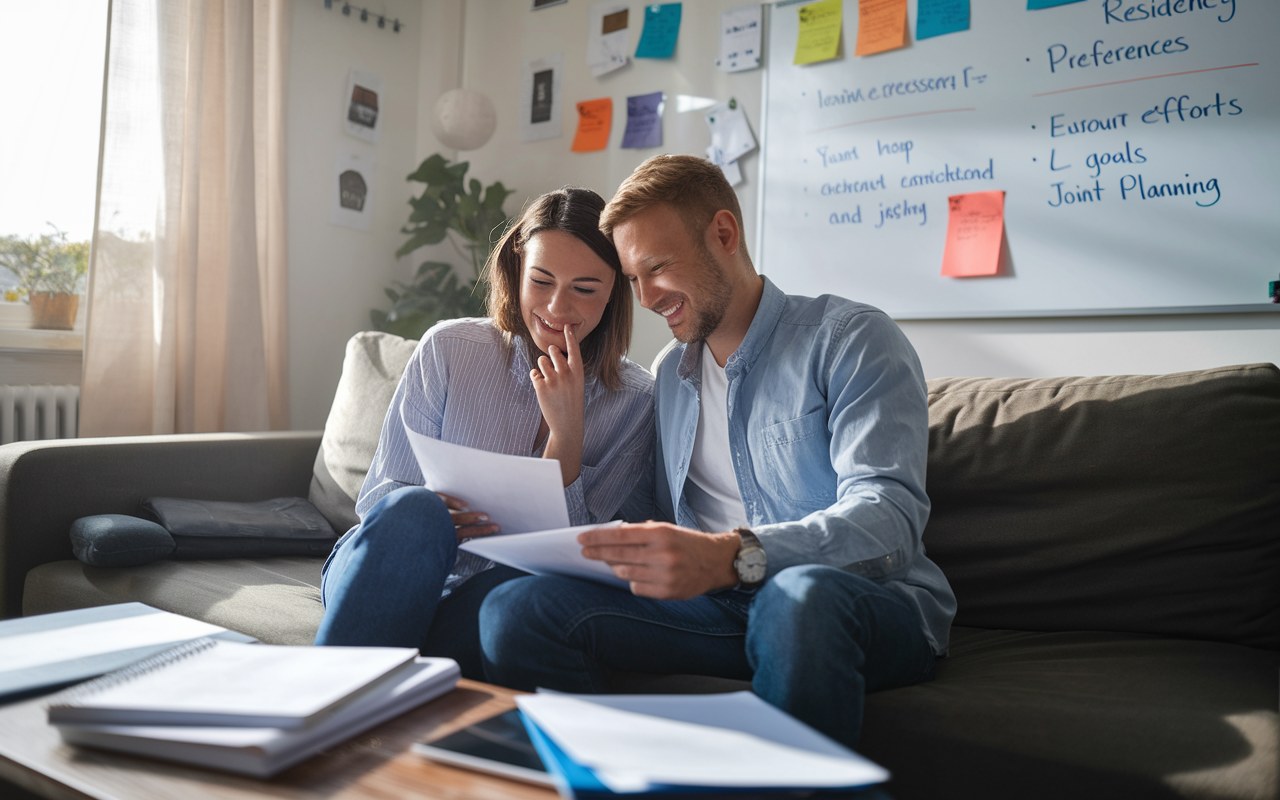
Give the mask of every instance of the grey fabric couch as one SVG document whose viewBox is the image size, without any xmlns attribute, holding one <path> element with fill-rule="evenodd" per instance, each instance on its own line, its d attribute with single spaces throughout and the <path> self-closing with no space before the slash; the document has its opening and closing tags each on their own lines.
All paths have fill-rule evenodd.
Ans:
<svg viewBox="0 0 1280 800">
<path fill-rule="evenodd" d="M 931 683 L 869 696 L 861 750 L 895 774 L 889 790 L 897 798 L 1276 798 L 1280 783 L 1280 371 L 1268 363 L 1170 375 L 1043 379 L 947 379 L 930 381 L 929 492 L 935 506 L 924 538 L 929 552 L 952 581 L 960 604 L 949 653 Z M 413 345 L 384 335 L 361 334 L 350 343 L 342 381 L 325 433 L 229 434 L 23 443 L 0 447 L 0 596 L 10 617 L 134 599 L 207 620 L 277 643 L 309 643 L 321 616 L 318 558 L 167 562 L 127 569 L 95 569 L 72 560 L 67 530 L 76 517 L 99 513 L 134 513 L 144 496 L 163 495 L 246 501 L 307 494 L 341 530 L 354 517 L 351 507 L 394 384 Z M 679 676 L 618 676 L 625 689 L 680 691 L 731 688 L 729 683 Z"/>
</svg>

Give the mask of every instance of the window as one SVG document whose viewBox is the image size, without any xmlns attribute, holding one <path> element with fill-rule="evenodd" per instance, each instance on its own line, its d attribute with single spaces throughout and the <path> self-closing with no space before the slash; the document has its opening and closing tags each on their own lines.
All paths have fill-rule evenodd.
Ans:
<svg viewBox="0 0 1280 800">
<path fill-rule="evenodd" d="M 81 296 L 74 332 L 34 331 L 30 291 L 49 296 L 36 310 L 55 314 L 71 303 L 53 298 L 63 288 L 78 296 L 85 292 L 88 249 L 93 227 L 108 4 L 105 0 L 41 0 L 40 2 L 0 2 L 0 74 L 6 75 L 4 122 L 0 126 L 0 263 L 18 269 L 22 276 L 0 266 L 0 349 L 78 349 L 85 304 Z"/>
</svg>

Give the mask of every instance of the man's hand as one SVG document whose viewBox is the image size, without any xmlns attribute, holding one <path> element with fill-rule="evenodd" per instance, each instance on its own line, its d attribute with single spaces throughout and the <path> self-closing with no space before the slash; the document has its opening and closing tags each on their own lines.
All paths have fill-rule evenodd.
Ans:
<svg viewBox="0 0 1280 800">
<path fill-rule="evenodd" d="M 629 581 L 632 594 L 659 599 L 688 599 L 713 591 L 735 586 L 739 580 L 733 564 L 741 544 L 741 537 L 735 533 L 707 533 L 666 523 L 650 521 L 638 524 L 624 524 L 618 527 L 594 529 L 580 534 L 578 538 L 584 557 L 607 562 L 617 577 Z"/>
<path fill-rule="evenodd" d="M 459 542 L 467 539 L 496 534 L 500 529 L 498 525 L 490 523 L 487 513 L 470 511 L 466 503 L 453 496 L 437 492 L 438 496 L 442 499 L 449 510 L 456 529 L 457 537 Z"/>
<path fill-rule="evenodd" d="M 551 346 L 547 355 L 541 356 L 530 374 L 541 412 L 549 431 L 544 457 L 558 459 L 561 464 L 563 483 L 567 487 L 580 476 L 584 429 L 584 367 L 576 336 L 570 325 L 564 325 L 564 333 L 567 349 L 563 352 L 557 347 Z"/>
</svg>

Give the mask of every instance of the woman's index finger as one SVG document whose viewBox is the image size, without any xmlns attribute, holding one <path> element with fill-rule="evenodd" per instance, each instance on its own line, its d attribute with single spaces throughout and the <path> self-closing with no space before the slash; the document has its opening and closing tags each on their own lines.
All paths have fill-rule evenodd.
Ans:
<svg viewBox="0 0 1280 800">
<path fill-rule="evenodd" d="M 567 350 L 566 354 L 569 362 L 572 365 L 579 363 L 580 359 L 580 351 L 577 339 L 573 329 L 574 326 L 566 325 L 564 328 Z"/>
</svg>

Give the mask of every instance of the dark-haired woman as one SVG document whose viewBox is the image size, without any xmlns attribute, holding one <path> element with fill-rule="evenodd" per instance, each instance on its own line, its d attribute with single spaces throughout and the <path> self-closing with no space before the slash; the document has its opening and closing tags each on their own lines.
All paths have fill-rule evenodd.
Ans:
<svg viewBox="0 0 1280 800">
<path fill-rule="evenodd" d="M 457 549 L 459 540 L 498 532 L 480 509 L 468 511 L 460 501 L 427 490 L 404 428 L 459 445 L 508 454 L 559 459 L 571 524 L 580 525 L 612 519 L 648 462 L 653 435 L 651 375 L 624 356 L 630 341 L 632 301 L 615 248 L 596 226 L 605 201 L 587 189 L 564 189 L 538 197 L 504 236 L 487 265 L 489 317 L 441 322 L 426 333 L 403 375 L 383 425 L 379 445 L 356 505 L 362 521 L 339 541 L 324 567 L 322 589 L 325 611 L 315 644 L 417 646 L 426 654 L 456 658 L 466 677 L 483 678 L 477 623 L 479 605 L 491 588 L 523 573 Z"/>
</svg>

